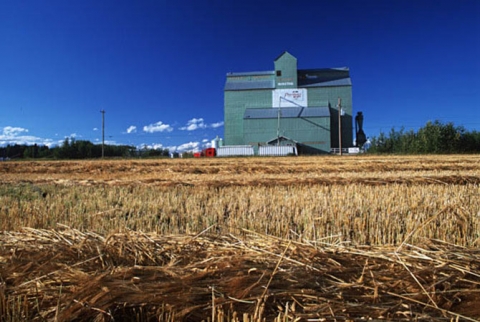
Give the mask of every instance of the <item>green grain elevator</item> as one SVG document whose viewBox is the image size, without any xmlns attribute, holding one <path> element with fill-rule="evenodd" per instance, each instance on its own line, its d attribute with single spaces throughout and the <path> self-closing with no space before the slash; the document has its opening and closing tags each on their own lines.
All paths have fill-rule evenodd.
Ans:
<svg viewBox="0 0 480 322">
<path fill-rule="evenodd" d="M 341 132 L 342 148 L 352 147 L 353 138 L 352 123 L 352 86 L 348 68 L 297 69 L 297 59 L 288 52 L 283 52 L 274 62 L 274 71 L 228 73 L 224 90 L 224 145 L 252 145 L 257 151 L 259 146 L 266 145 L 295 145 L 300 154 L 321 154 L 330 153 L 333 148 L 339 148 L 339 137 Z M 342 112 L 339 118 L 339 98 Z"/>
</svg>

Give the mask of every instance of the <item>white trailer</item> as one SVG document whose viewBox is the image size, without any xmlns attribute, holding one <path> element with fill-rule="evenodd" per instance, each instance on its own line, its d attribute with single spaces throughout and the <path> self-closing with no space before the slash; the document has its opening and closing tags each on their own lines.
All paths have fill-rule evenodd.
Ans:
<svg viewBox="0 0 480 322">
<path fill-rule="evenodd" d="M 216 151 L 218 157 L 243 156 L 252 156 L 254 155 L 254 151 L 253 146 L 249 145 L 236 145 L 234 146 L 226 146 L 218 147 Z"/>
<path fill-rule="evenodd" d="M 282 156 L 295 155 L 299 155 L 295 146 L 278 146 L 268 145 L 266 146 L 260 146 L 259 149 L 258 154 L 261 156 Z"/>
</svg>

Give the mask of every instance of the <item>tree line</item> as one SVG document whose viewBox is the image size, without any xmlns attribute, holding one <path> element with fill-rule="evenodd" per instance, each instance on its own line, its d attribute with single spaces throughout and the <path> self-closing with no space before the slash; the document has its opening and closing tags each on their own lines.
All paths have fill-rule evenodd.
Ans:
<svg viewBox="0 0 480 322">
<path fill-rule="evenodd" d="M 45 145 L 33 145 L 17 144 L 0 147 L 0 159 L 6 160 L 11 159 L 62 159 L 93 159 L 102 157 L 102 145 L 93 143 L 86 140 L 77 140 L 73 138 L 66 138 L 60 146 L 49 147 Z M 112 145 L 104 144 L 104 156 L 109 158 L 116 157 L 121 157 L 125 158 L 134 157 L 167 157 L 171 154 L 168 149 L 151 149 L 146 147 L 139 149 L 133 146 L 125 145 Z"/>
<path fill-rule="evenodd" d="M 480 132 L 476 131 L 468 131 L 462 126 L 456 126 L 452 123 L 443 123 L 437 120 L 433 122 L 428 122 L 417 131 L 410 130 L 406 131 L 402 127 L 399 131 L 392 128 L 388 135 L 382 132 L 378 136 L 371 139 L 371 143 L 368 149 L 369 153 L 409 154 L 457 154 L 480 153 Z"/>
<path fill-rule="evenodd" d="M 455 126 L 452 122 L 444 124 L 439 121 L 429 122 L 416 132 L 412 130 L 406 131 L 402 127 L 399 131 L 392 128 L 388 135 L 382 132 L 378 136 L 371 138 L 367 153 L 406 154 L 457 154 L 480 153 L 480 131 L 467 131 L 463 126 Z M 77 140 L 73 138 L 66 138 L 60 146 L 50 147 L 43 145 L 21 145 L 17 144 L 0 147 L 0 160 L 15 159 L 93 159 L 102 157 L 102 145 L 83 140 Z M 104 157 L 118 157 L 126 158 L 133 157 L 169 157 L 171 152 L 167 149 L 152 149 L 145 146 L 139 149 L 133 146 L 125 145 L 106 145 L 104 147 Z M 182 157 L 193 157 L 193 153 L 183 153 Z M 173 157 L 178 157 L 178 153 L 174 153 Z"/>
</svg>

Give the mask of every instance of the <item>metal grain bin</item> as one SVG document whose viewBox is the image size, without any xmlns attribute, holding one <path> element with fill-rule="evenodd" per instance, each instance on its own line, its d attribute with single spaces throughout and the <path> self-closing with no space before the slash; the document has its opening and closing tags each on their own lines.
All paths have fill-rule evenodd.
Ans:
<svg viewBox="0 0 480 322">
<path fill-rule="evenodd" d="M 216 152 L 218 157 L 240 156 L 252 156 L 254 155 L 254 151 L 253 146 L 249 145 L 236 145 L 234 146 L 227 146 L 219 147 Z"/>
</svg>

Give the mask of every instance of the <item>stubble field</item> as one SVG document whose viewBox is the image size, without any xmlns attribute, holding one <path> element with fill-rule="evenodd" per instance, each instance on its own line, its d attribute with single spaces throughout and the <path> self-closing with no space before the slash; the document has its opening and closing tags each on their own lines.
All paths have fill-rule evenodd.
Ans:
<svg viewBox="0 0 480 322">
<path fill-rule="evenodd" d="M 419 321 L 480 320 L 480 207 L 480 156 L 360 156 L 210 159 L 0 162 L 0 321 L 202 321 L 353 321 L 365 319 Z"/>
</svg>

